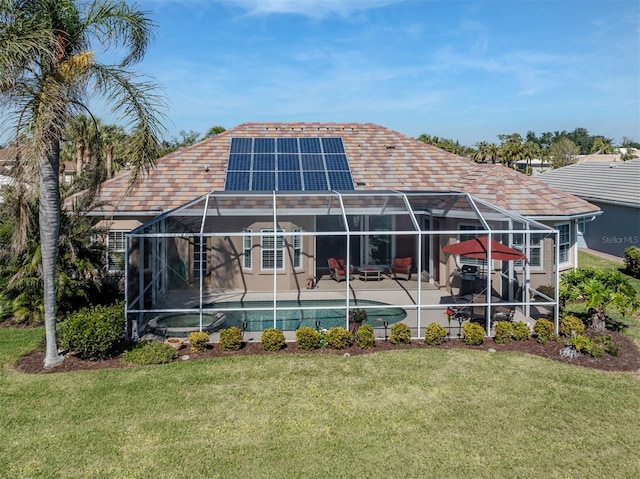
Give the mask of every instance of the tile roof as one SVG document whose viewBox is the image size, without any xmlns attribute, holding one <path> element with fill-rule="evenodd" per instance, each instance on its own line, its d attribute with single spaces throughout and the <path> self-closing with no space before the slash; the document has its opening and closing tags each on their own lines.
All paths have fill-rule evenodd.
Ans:
<svg viewBox="0 0 640 479">
<path fill-rule="evenodd" d="M 640 158 L 624 162 L 606 163 L 580 163 L 549 171 L 537 176 L 539 180 L 578 197 L 591 201 L 608 203 L 640 208 Z"/>
<path fill-rule="evenodd" d="M 170 210 L 211 191 L 224 189 L 225 173 L 231 137 L 341 137 L 350 165 L 356 190 L 381 190 L 464 191 L 497 205 L 524 215 L 541 216 L 574 216 L 599 211 L 597 207 L 530 177 L 499 165 L 481 165 L 392 130 L 370 123 L 306 123 L 246 123 L 196 144 L 173 152 L 159 159 L 156 166 L 140 186 L 127 192 L 129 176 L 126 172 L 102 184 L 100 200 L 105 205 L 104 212 L 158 212 Z"/>
</svg>

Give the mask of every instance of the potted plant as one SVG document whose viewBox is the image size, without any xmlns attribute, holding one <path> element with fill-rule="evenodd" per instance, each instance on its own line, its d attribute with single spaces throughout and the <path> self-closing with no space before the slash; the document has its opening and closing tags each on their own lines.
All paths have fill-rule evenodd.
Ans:
<svg viewBox="0 0 640 479">
<path fill-rule="evenodd" d="M 166 341 L 170 346 L 177 350 L 181 349 L 183 347 L 184 343 L 184 339 L 180 337 L 168 337 Z"/>
</svg>

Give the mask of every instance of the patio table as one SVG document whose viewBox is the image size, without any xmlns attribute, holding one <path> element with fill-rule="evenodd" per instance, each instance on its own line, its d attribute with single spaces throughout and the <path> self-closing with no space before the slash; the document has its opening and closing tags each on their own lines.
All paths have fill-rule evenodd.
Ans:
<svg viewBox="0 0 640 479">
<path fill-rule="evenodd" d="M 359 279 L 362 281 L 367 281 L 370 279 L 375 279 L 377 282 L 383 279 L 382 273 L 384 272 L 384 268 L 380 267 L 365 267 L 359 269 Z"/>
</svg>

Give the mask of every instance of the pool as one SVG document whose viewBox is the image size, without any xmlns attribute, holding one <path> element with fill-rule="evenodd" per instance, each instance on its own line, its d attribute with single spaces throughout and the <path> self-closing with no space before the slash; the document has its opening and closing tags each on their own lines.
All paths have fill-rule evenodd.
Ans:
<svg viewBox="0 0 640 479">
<path fill-rule="evenodd" d="M 192 332 L 200 330 L 200 313 L 170 313 L 154 317 L 148 322 L 147 326 L 152 333 L 164 336 L 186 337 Z M 202 331 L 211 332 L 223 324 L 226 319 L 224 313 L 203 313 L 202 322 Z"/>
<path fill-rule="evenodd" d="M 276 328 L 285 331 L 293 331 L 306 326 L 321 329 L 327 329 L 338 326 L 345 326 L 346 309 L 344 300 L 284 300 L 277 301 Z M 273 301 L 238 301 L 236 302 L 220 302 L 203 305 L 207 309 L 213 309 L 224 312 L 225 318 L 224 322 L 216 327 L 217 330 L 236 326 L 247 331 L 263 331 L 274 326 L 273 313 Z M 366 310 L 368 318 L 367 324 L 377 327 L 383 327 L 385 322 L 389 325 L 403 320 L 406 316 L 406 312 L 401 308 L 392 306 L 386 303 L 369 300 L 350 301 L 350 307 Z M 309 307 L 313 309 L 299 309 Z"/>
</svg>

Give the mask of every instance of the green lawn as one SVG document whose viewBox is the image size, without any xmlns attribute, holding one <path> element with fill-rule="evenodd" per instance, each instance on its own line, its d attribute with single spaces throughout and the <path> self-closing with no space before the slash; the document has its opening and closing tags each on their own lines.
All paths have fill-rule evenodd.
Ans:
<svg viewBox="0 0 640 479">
<path fill-rule="evenodd" d="M 424 477 L 515 478 L 640 477 L 637 452 L 640 448 L 640 376 L 636 374 L 612 374 L 517 354 L 430 350 L 400 351 L 345 358 L 339 355 L 284 355 L 239 357 L 147 367 L 37 375 L 26 375 L 11 370 L 7 363 L 37 344 L 43 330 L 0 330 L 0 402 L 0 478 L 213 478 L 222 477 L 269 478 Z"/>
</svg>

